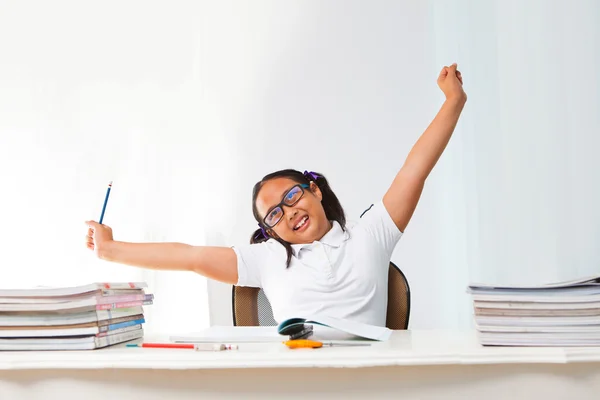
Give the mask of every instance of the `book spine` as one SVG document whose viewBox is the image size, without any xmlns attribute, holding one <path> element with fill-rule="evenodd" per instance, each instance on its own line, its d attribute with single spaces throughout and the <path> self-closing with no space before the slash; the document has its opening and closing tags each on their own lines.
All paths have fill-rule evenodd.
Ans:
<svg viewBox="0 0 600 400">
<path fill-rule="evenodd" d="M 100 321 L 129 316 L 135 315 L 143 313 L 143 309 L 140 305 L 136 307 L 130 307 L 114 309 L 105 309 L 107 310 L 97 309 L 96 312 L 97 320 Z"/>
<path fill-rule="evenodd" d="M 145 294 L 144 289 L 118 289 L 116 290 L 110 289 L 106 290 L 101 290 L 101 295 L 104 296 L 113 296 L 131 294 L 135 295 L 140 294 Z"/>
<path fill-rule="evenodd" d="M 113 335 L 111 334 L 105 336 L 99 337 L 95 337 L 95 342 L 96 348 L 100 348 L 132 340 L 137 339 L 143 337 L 143 329 L 138 329 L 136 330 L 120 334 Z"/>
<path fill-rule="evenodd" d="M 107 304 L 100 304 L 96 305 L 96 309 L 99 310 L 106 310 L 120 308 L 124 308 L 135 307 L 145 305 L 150 305 L 154 302 L 150 301 L 133 301 L 131 302 L 123 302 Z"/>
<path fill-rule="evenodd" d="M 105 320 L 101 320 L 97 322 L 98 326 L 102 326 L 126 322 L 139 319 L 144 318 L 144 316 L 141 312 L 140 314 L 133 315 L 116 318 L 107 319 Z"/>
<path fill-rule="evenodd" d="M 101 289 L 107 290 L 112 289 L 137 289 L 146 288 L 147 284 L 144 282 L 113 282 L 111 283 L 108 282 L 104 283 L 99 283 L 98 286 Z"/>
<path fill-rule="evenodd" d="M 101 332 L 96 335 L 96 337 L 104 337 L 108 335 L 117 335 L 125 333 L 142 329 L 142 325 L 140 324 L 136 324 L 138 325 L 133 325 L 131 326 L 118 329 L 111 331 L 105 332 Z"/>
<path fill-rule="evenodd" d="M 97 297 L 97 304 L 105 304 L 121 302 L 145 301 L 153 300 L 154 296 L 153 294 L 143 294 L 139 295 L 123 295 L 117 296 Z"/>
<path fill-rule="evenodd" d="M 114 330 L 131 326 L 145 323 L 145 319 L 143 317 L 142 319 L 138 319 L 136 320 L 123 322 L 104 326 L 98 326 L 99 332 L 105 332 Z"/>
</svg>

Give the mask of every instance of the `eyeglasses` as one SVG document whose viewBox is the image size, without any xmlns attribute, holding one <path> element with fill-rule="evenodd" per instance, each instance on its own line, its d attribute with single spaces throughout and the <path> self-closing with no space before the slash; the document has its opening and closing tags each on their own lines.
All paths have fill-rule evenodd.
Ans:
<svg viewBox="0 0 600 400">
<path fill-rule="evenodd" d="M 311 186 L 307 184 L 297 184 L 290 189 L 283 197 L 283 201 L 270 209 L 263 220 L 264 224 L 269 228 L 273 228 L 283 217 L 284 213 L 282 207 L 284 205 L 290 207 L 296 204 L 302 197 L 304 193 L 304 188 L 308 188 Z"/>
</svg>

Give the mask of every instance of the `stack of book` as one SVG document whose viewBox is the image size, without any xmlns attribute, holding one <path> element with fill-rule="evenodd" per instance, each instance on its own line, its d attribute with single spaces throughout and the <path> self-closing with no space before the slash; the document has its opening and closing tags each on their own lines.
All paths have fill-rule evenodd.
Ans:
<svg viewBox="0 0 600 400">
<path fill-rule="evenodd" d="M 512 286 L 470 285 L 468 291 L 472 296 L 474 304 L 475 324 L 482 345 L 499 346 L 600 346 L 600 275 L 576 280 L 538 286 Z"/>
<path fill-rule="evenodd" d="M 154 295 L 145 293 L 146 283 L 96 283 L 88 285 L 75 287 L 0 290 L 0 350 L 92 350 L 144 337 L 142 325 L 145 321 L 143 307 L 153 303 Z"/>
</svg>

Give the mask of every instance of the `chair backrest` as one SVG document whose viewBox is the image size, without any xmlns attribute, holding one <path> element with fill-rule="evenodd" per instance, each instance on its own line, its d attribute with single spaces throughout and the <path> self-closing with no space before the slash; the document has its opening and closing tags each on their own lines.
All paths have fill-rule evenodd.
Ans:
<svg viewBox="0 0 600 400">
<path fill-rule="evenodd" d="M 404 330 L 408 329 L 410 315 L 411 301 L 410 287 L 407 279 L 404 274 L 394 263 L 390 262 L 388 281 L 388 301 L 387 308 L 386 325 L 389 329 L 398 330 Z"/>
<path fill-rule="evenodd" d="M 249 287 L 240 287 L 234 285 L 232 291 L 232 300 L 233 322 L 234 326 L 273 326 L 278 324 L 274 319 L 271 306 L 262 289 Z M 390 262 L 388 282 L 388 303 L 387 310 L 386 325 L 389 329 L 398 330 L 404 330 L 408 328 L 410 313 L 411 302 L 410 289 L 408 282 L 405 276 L 402 272 L 394 263 Z"/>
</svg>

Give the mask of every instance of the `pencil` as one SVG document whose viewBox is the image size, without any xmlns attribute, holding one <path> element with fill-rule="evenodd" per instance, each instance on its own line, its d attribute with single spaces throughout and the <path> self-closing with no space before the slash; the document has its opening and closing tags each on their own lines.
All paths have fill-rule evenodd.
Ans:
<svg viewBox="0 0 600 400">
<path fill-rule="evenodd" d="M 214 344 L 212 343 L 185 344 L 173 343 L 140 343 L 138 344 L 127 344 L 126 347 L 158 348 L 169 349 L 193 349 L 197 351 L 215 351 L 230 350 L 237 349 L 237 345 Z"/>
<path fill-rule="evenodd" d="M 101 214 L 99 221 L 100 224 L 102 224 L 106 208 L 110 193 L 112 185 L 112 181 L 110 181 L 108 185 L 108 186 L 104 202 Z"/>
<path fill-rule="evenodd" d="M 156 348 L 168 348 L 189 349 L 194 349 L 194 344 L 190 344 L 168 343 L 140 343 L 138 344 L 127 344 L 126 347 L 133 347 Z"/>
</svg>

